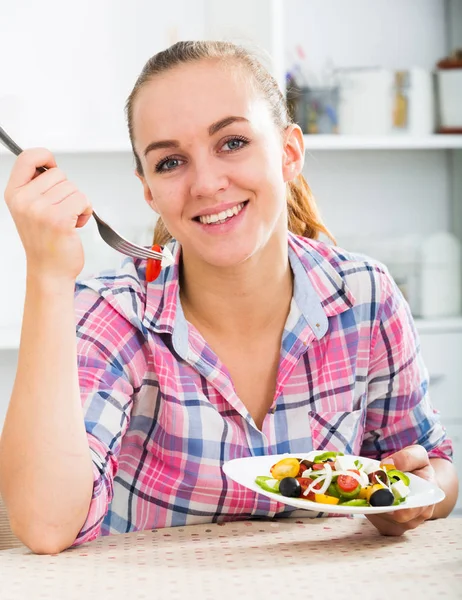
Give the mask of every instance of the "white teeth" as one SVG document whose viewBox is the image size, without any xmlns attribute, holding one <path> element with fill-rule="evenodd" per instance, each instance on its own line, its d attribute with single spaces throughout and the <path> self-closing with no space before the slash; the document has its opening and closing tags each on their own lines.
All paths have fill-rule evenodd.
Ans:
<svg viewBox="0 0 462 600">
<path fill-rule="evenodd" d="M 208 224 L 220 222 L 220 224 L 230 218 L 236 215 L 241 211 L 244 206 L 244 202 L 240 204 L 235 206 L 231 209 L 228 209 L 217 214 L 208 215 L 200 216 L 199 221 L 204 224 Z"/>
</svg>

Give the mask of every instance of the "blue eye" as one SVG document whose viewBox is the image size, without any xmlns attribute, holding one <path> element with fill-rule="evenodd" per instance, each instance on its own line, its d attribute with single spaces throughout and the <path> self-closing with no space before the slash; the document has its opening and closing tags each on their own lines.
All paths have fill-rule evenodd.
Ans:
<svg viewBox="0 0 462 600">
<path fill-rule="evenodd" d="M 240 136 L 236 136 L 227 140 L 224 145 L 228 145 L 229 147 L 229 151 L 233 151 L 241 149 L 249 143 L 249 140 L 245 138 Z"/>
<path fill-rule="evenodd" d="M 182 162 L 178 159 L 173 157 L 167 157 L 158 163 L 155 167 L 155 171 L 158 172 L 163 172 L 170 171 L 176 168 L 177 167 L 179 162 Z"/>
</svg>

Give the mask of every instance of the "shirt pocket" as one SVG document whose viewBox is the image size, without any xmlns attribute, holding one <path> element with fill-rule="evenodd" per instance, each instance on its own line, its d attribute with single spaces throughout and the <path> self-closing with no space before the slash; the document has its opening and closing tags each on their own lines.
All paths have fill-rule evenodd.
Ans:
<svg viewBox="0 0 462 600">
<path fill-rule="evenodd" d="M 313 450 L 319 450 L 336 451 L 345 453 L 359 455 L 363 441 L 365 411 L 361 410 L 356 410 L 351 412 L 317 412 L 311 411 L 308 413 L 309 417 Z"/>
</svg>

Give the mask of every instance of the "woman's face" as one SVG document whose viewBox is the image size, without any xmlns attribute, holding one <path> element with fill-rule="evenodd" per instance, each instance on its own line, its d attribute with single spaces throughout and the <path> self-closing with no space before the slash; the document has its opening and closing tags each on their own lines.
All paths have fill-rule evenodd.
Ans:
<svg viewBox="0 0 462 600">
<path fill-rule="evenodd" d="M 211 265 L 220 266 L 235 266 L 264 248 L 271 236 L 286 237 L 286 182 L 296 177 L 303 167 L 303 137 L 298 126 L 291 126 L 282 134 L 274 124 L 267 104 L 246 81 L 249 76 L 241 69 L 230 70 L 210 61 L 202 61 L 177 67 L 155 78 L 141 89 L 134 106 L 133 117 L 135 147 L 143 167 L 142 181 L 146 200 L 161 217 L 170 233 L 181 243 L 185 256 L 192 254 Z"/>
</svg>

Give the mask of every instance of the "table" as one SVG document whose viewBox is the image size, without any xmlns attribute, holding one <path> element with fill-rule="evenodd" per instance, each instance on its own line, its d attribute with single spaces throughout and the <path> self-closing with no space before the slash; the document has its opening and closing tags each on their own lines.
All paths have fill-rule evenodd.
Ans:
<svg viewBox="0 0 462 600">
<path fill-rule="evenodd" d="M 327 519 L 282 519 L 271 521 L 245 521 L 171 528 L 105 537 L 54 556 L 37 556 L 21 546 L 0 551 L 0 599 L 5 600 L 83 600 L 119 599 L 218 600 L 236 599 L 287 600 L 297 598 L 341 598 L 406 599 L 462 598 L 462 518 L 452 518 L 429 522 L 399 538 L 381 537 L 365 518 L 331 518 Z"/>
</svg>

